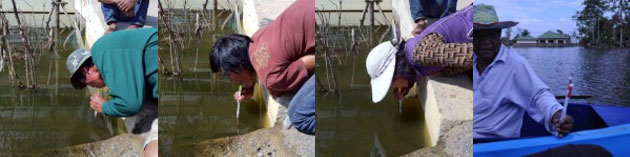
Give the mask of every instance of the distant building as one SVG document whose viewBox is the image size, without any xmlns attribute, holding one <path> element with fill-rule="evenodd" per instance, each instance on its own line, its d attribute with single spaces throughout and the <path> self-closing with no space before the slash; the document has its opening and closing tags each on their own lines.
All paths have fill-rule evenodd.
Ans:
<svg viewBox="0 0 630 157">
<path fill-rule="evenodd" d="M 524 36 L 518 37 L 514 39 L 515 41 L 515 46 L 535 46 L 537 43 L 537 39 L 534 37 L 527 35 L 529 36 Z"/>
<path fill-rule="evenodd" d="M 571 43 L 571 37 L 568 35 L 555 32 L 551 31 L 548 31 L 536 38 L 531 36 L 524 36 L 513 38 L 514 44 L 513 46 L 524 46 L 545 47 L 569 46 L 575 46 L 575 44 Z"/>
<path fill-rule="evenodd" d="M 559 45 L 570 44 L 570 36 L 563 34 L 558 33 L 550 31 L 548 31 L 544 33 L 537 38 L 539 44 L 550 45 Z"/>
</svg>

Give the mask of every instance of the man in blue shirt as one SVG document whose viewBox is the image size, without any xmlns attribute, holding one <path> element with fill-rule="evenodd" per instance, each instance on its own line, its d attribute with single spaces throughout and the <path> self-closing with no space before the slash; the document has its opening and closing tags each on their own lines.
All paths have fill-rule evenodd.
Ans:
<svg viewBox="0 0 630 157">
<path fill-rule="evenodd" d="M 513 21 L 499 22 L 494 7 L 482 4 L 473 6 L 473 47 L 474 51 L 473 64 L 473 138 L 508 138 L 519 137 L 525 111 L 536 121 L 544 125 L 547 131 L 560 137 L 565 136 L 573 127 L 573 118 L 567 115 L 562 121 L 560 117 L 563 107 L 559 104 L 550 90 L 537 76 L 528 63 L 523 57 L 502 45 L 500 41 L 501 29 L 511 27 L 518 23 Z"/>
</svg>

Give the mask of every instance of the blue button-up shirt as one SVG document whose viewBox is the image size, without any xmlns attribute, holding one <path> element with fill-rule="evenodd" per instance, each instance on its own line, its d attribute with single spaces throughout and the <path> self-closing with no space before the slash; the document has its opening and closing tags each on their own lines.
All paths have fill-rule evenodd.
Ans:
<svg viewBox="0 0 630 157">
<path fill-rule="evenodd" d="M 473 83 L 473 138 L 504 138 L 519 137 L 525 111 L 537 122 L 544 124 L 546 130 L 553 134 L 557 134 L 551 123 L 553 114 L 562 109 L 562 106 L 559 104 L 550 90 L 537 76 L 525 59 L 515 52 L 501 45 L 500 51 L 497 55 L 492 63 L 480 74 L 477 68 L 477 57 L 473 55 Z"/>
</svg>

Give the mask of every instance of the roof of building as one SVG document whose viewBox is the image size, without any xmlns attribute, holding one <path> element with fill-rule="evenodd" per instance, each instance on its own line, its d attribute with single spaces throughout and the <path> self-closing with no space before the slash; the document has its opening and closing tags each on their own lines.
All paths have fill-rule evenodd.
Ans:
<svg viewBox="0 0 630 157">
<path fill-rule="evenodd" d="M 521 41 L 535 41 L 536 39 L 537 38 L 528 35 L 526 36 L 521 36 L 514 39 L 514 40 Z"/>
<path fill-rule="evenodd" d="M 540 39 L 570 39 L 570 36 L 569 36 L 565 34 L 560 34 L 555 32 L 549 31 L 548 31 L 544 33 L 537 38 Z"/>
</svg>

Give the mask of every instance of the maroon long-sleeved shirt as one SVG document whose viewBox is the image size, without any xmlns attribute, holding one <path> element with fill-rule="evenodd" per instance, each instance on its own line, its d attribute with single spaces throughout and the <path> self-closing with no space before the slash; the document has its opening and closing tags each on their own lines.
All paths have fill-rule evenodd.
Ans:
<svg viewBox="0 0 630 157">
<path fill-rule="evenodd" d="M 260 81 L 268 90 L 272 96 L 277 97 L 296 91 L 306 82 L 311 75 L 307 70 L 303 62 L 300 58 L 310 54 L 314 54 L 315 50 L 315 5 L 314 0 L 299 0 L 295 2 L 279 15 L 276 20 L 259 30 L 253 36 L 249 48 L 250 59 Z"/>
</svg>

